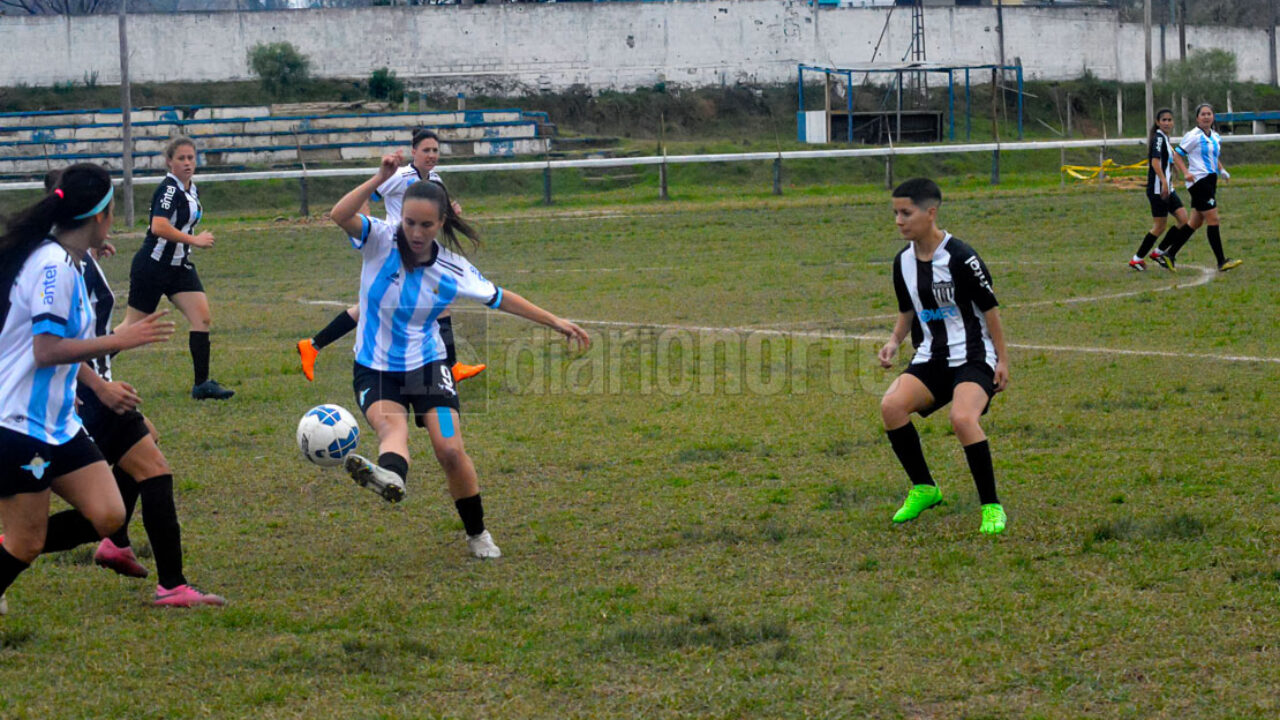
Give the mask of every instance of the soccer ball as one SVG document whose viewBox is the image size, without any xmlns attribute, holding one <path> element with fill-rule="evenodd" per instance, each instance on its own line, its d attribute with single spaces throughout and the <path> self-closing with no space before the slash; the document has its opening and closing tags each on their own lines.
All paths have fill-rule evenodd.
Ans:
<svg viewBox="0 0 1280 720">
<path fill-rule="evenodd" d="M 317 465 L 328 467 L 339 465 L 347 455 L 353 451 L 357 445 L 359 436 L 359 427 L 355 418 L 345 409 L 336 405 L 326 404 L 317 406 L 304 414 L 299 423 L 296 436 L 299 449 L 307 460 Z"/>
</svg>

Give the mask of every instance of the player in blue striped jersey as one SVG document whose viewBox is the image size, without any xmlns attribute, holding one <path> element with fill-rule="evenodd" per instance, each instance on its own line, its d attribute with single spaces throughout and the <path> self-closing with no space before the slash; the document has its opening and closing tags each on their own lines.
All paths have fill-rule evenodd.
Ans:
<svg viewBox="0 0 1280 720">
<path fill-rule="evenodd" d="M 995 393 L 1006 389 L 1009 379 L 1009 363 L 999 311 L 986 265 L 972 248 L 938 227 L 936 221 L 942 193 L 933 181 L 921 178 L 905 181 L 893 191 L 894 216 L 900 233 L 910 243 L 894 259 L 893 278 L 900 312 L 890 339 L 877 355 L 883 368 L 891 368 L 901 342 L 910 334 L 916 353 L 905 371 L 890 385 L 881 402 L 882 420 L 892 447 L 913 486 L 892 520 L 896 523 L 907 522 L 943 499 L 929 471 L 918 435 L 910 419 L 912 412 L 925 416 L 951 403 L 950 420 L 957 439 L 961 442 L 982 504 L 981 533 L 1000 534 L 1008 521 L 997 495 L 989 442 L 979 422 Z"/>
<path fill-rule="evenodd" d="M 423 180 L 445 185 L 435 168 L 439 159 L 440 145 L 439 136 L 433 131 L 425 128 L 414 131 L 411 143 L 411 162 L 401 168 L 377 188 L 371 199 L 385 204 L 385 220 L 393 225 L 399 222 L 405 191 L 414 184 Z M 356 328 L 359 315 L 359 306 L 352 306 L 336 315 L 328 325 L 313 337 L 299 341 L 297 347 L 303 372 L 309 381 L 314 380 L 314 368 L 319 351 Z M 471 365 L 459 362 L 457 358 L 450 313 L 446 309 L 438 319 L 439 330 L 448 353 L 447 362 L 455 381 L 461 381 L 475 376 L 486 368 L 483 364 Z M 456 201 L 450 201 L 453 214 L 461 216 L 461 208 Z M 366 208 L 364 214 L 370 214 Z"/>
<path fill-rule="evenodd" d="M 1221 136 L 1214 130 L 1215 114 L 1211 105 L 1204 103 L 1196 107 L 1195 115 L 1197 126 L 1185 133 L 1172 159 L 1184 177 L 1191 197 L 1192 212 L 1185 232 L 1169 250 L 1167 257 L 1175 257 L 1194 231 L 1206 223 L 1208 240 L 1220 272 L 1228 271 L 1242 264 L 1242 260 L 1229 258 L 1225 255 L 1220 234 L 1219 208 L 1216 197 L 1218 179 L 1229 180 L 1230 175 L 1221 162 Z"/>
<path fill-rule="evenodd" d="M 67 167 L 54 191 L 10 220 L 0 243 L 0 286 L 8 290 L 0 302 L 0 492 L 0 523 L 6 531 L 0 547 L 0 597 L 38 555 L 47 542 L 56 544 L 67 529 L 49 523 L 50 493 L 55 492 L 87 518 L 101 538 L 121 526 L 125 512 L 115 481 L 97 446 L 90 440 L 75 409 L 76 374 L 81 361 L 168 339 L 175 327 L 156 312 L 113 335 L 99 338 L 94 332 L 95 318 L 79 267 L 88 249 L 103 247 L 112 221 L 113 190 L 108 172 L 90 163 Z"/>
<path fill-rule="evenodd" d="M 359 455 L 349 455 L 345 466 L 357 483 L 394 502 L 403 498 L 408 466 L 409 415 L 428 431 L 435 454 L 446 475 L 451 496 L 465 528 L 469 551 L 478 558 L 496 558 L 502 555 L 485 526 L 475 467 L 464 449 L 460 430 L 458 397 L 436 321 L 440 314 L 459 297 L 519 316 L 554 329 L 586 349 L 590 342 L 587 333 L 575 324 L 558 317 L 491 283 L 458 251 L 458 233 L 475 240 L 476 232 L 455 214 L 444 186 L 429 182 L 414 183 L 406 190 L 400 222 L 393 224 L 358 213 L 374 191 L 399 169 L 398 155 L 386 155 L 376 175 L 344 196 L 331 210 L 331 219 L 348 233 L 363 257 L 353 383 L 357 402 L 379 438 L 379 456 L 376 464 Z"/>
</svg>

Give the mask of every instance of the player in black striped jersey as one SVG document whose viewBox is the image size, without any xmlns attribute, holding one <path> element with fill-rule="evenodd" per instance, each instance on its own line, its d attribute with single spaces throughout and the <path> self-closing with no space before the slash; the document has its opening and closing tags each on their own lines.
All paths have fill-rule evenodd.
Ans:
<svg viewBox="0 0 1280 720">
<path fill-rule="evenodd" d="M 1166 253 L 1169 248 L 1179 243 L 1183 234 L 1191 234 L 1187 224 L 1188 216 L 1181 200 L 1171 184 L 1173 166 L 1170 158 L 1173 153 L 1170 137 L 1174 122 L 1172 110 L 1163 108 L 1156 112 L 1155 122 L 1149 132 L 1148 158 L 1149 162 L 1146 192 L 1151 211 L 1152 227 L 1141 241 L 1136 253 L 1128 263 L 1130 268 L 1139 271 L 1146 270 L 1145 259 L 1149 251 L 1151 259 L 1169 271 L 1176 271 L 1176 267 Z M 1157 239 L 1164 233 L 1170 213 L 1174 216 L 1175 224 L 1167 233 L 1157 249 L 1153 249 Z"/>
<path fill-rule="evenodd" d="M 170 171 L 153 195 L 148 232 L 131 265 L 127 312 L 123 324 L 127 326 L 154 312 L 162 297 L 167 297 L 186 318 L 190 326 L 189 342 L 194 374 L 192 397 L 196 399 L 228 399 L 235 393 L 209 377 L 211 315 L 207 296 L 191 258 L 192 248 L 212 248 L 215 236 L 207 231 L 195 232 L 203 212 L 193 178 L 197 162 L 195 143 L 190 138 L 178 137 L 169 142 L 165 152 Z"/>
<path fill-rule="evenodd" d="M 371 199 L 384 202 L 386 221 L 393 224 L 399 223 L 406 190 L 415 183 L 424 180 L 436 183 L 444 187 L 444 182 L 435 168 L 439 161 L 440 143 L 438 135 L 430 129 L 421 128 L 415 131 L 411 140 L 411 161 L 378 187 Z M 319 351 L 355 329 L 359 315 L 359 306 L 351 306 L 335 316 L 328 325 L 313 337 L 299 341 L 297 347 L 304 376 L 310 381 L 314 381 L 314 370 Z M 446 362 L 456 383 L 472 377 L 486 369 L 484 364 L 471 365 L 458 362 L 450 312 L 446 310 L 436 321 L 447 352 Z M 462 207 L 451 199 L 451 209 L 456 216 L 462 216 Z M 367 204 L 362 214 L 370 215 Z"/>
<path fill-rule="evenodd" d="M 907 369 L 891 384 L 881 402 L 882 419 L 891 444 L 913 485 L 904 503 L 892 518 L 895 523 L 907 522 L 943 499 L 929 471 L 916 430 L 909 419 L 913 412 L 923 417 L 950 403 L 950 421 L 965 453 L 982 505 L 981 533 L 1000 534 L 1008 521 L 997 496 L 989 443 L 979 421 L 995 393 L 1005 389 L 1009 381 L 1009 363 L 999 311 L 986 266 L 974 250 L 936 225 L 942 192 L 933 181 L 919 177 L 905 182 L 893 190 L 893 209 L 898 230 L 909 243 L 894 259 L 893 278 L 900 313 L 888 343 L 877 353 L 882 366 L 889 369 L 901 343 L 910 331 L 915 354 Z"/>
</svg>

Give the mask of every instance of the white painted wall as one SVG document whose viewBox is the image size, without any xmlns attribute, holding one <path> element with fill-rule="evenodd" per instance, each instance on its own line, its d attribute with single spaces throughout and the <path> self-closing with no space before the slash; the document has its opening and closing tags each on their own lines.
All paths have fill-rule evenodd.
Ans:
<svg viewBox="0 0 1280 720">
<path fill-rule="evenodd" d="M 403 78 L 421 79 L 439 87 L 478 90 L 562 89 L 579 82 L 595 89 L 626 89 L 663 82 L 695 86 L 738 82 L 776 83 L 794 80 L 797 63 L 844 66 L 867 63 L 888 16 L 890 25 L 876 62 L 901 62 L 910 41 L 910 13 L 879 8 L 818 8 L 800 0 L 686 0 L 677 2 L 453 5 L 243 13 L 232 12 L 137 15 L 130 19 L 131 71 L 136 82 L 228 80 L 251 79 L 246 51 L 257 43 L 287 40 L 310 56 L 316 76 L 365 79 L 374 68 L 388 66 Z M 1115 13 L 1103 10 L 1005 7 L 1007 61 L 1020 57 L 1029 78 L 1069 79 L 1088 69 L 1103 79 L 1141 80 L 1144 71 L 1142 26 L 1118 23 Z M 115 16 L 65 17 L 0 16 L 0 85 L 42 85 L 81 80 L 95 73 L 102 84 L 119 83 Z M 999 59 L 994 8 L 929 6 L 924 13 L 930 63 L 990 63 Z M 1269 80 L 1269 43 L 1264 29 L 1189 27 L 1187 35 L 1191 48 L 1224 47 L 1237 53 L 1241 80 Z M 1176 32 L 1169 32 L 1167 56 L 1176 57 Z"/>
</svg>

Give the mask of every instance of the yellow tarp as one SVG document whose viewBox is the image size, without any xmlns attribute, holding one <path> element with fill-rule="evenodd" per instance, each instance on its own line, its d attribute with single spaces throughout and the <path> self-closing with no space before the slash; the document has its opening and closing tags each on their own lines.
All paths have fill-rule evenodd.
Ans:
<svg viewBox="0 0 1280 720">
<path fill-rule="evenodd" d="M 1075 178 L 1083 180 L 1097 180 L 1102 174 L 1111 175 L 1121 175 L 1129 171 L 1141 170 L 1150 166 L 1147 160 L 1128 165 L 1120 165 L 1107 157 L 1101 166 L 1063 165 L 1061 171 Z"/>
</svg>

